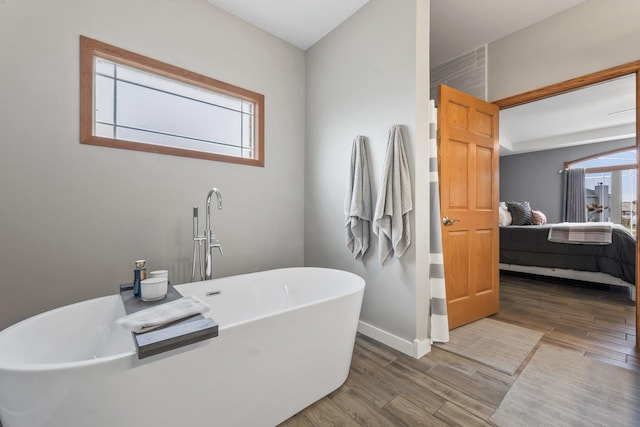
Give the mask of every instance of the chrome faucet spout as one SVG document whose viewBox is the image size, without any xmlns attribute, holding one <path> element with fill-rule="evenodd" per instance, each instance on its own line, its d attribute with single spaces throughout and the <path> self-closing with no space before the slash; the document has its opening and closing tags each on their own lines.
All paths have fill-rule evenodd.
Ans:
<svg viewBox="0 0 640 427">
<path fill-rule="evenodd" d="M 222 210 L 223 208 L 222 201 L 222 197 L 221 192 L 216 187 L 210 189 L 207 195 L 206 205 L 207 207 L 207 214 L 210 215 L 210 207 L 212 195 L 215 193 L 217 201 L 218 209 L 218 210 Z"/>
<path fill-rule="evenodd" d="M 207 194 L 206 207 L 205 252 L 206 252 L 205 259 L 205 280 L 212 279 L 212 250 L 214 247 L 218 249 L 222 255 L 221 245 L 213 235 L 211 225 L 211 215 L 210 210 L 212 195 L 215 194 L 217 202 L 218 210 L 222 210 L 223 208 L 221 192 L 216 188 L 211 188 Z"/>
</svg>

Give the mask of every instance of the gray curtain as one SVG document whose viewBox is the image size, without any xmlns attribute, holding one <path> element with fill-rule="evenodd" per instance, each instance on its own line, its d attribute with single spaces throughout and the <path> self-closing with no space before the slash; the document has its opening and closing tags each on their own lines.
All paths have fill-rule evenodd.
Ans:
<svg viewBox="0 0 640 427">
<path fill-rule="evenodd" d="M 585 182 L 585 172 L 584 168 L 571 168 L 564 171 L 564 192 L 563 215 L 563 221 L 568 222 L 586 222 L 586 205 Z"/>
</svg>

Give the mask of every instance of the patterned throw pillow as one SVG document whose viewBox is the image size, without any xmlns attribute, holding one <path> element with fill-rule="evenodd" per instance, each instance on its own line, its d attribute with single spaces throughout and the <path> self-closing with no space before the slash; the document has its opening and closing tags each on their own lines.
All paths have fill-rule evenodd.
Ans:
<svg viewBox="0 0 640 427">
<path fill-rule="evenodd" d="M 526 201 L 521 203 L 519 202 L 507 202 L 507 207 L 509 211 L 512 215 L 512 225 L 532 225 L 532 211 L 529 202 Z"/>
<path fill-rule="evenodd" d="M 532 210 L 532 221 L 533 225 L 541 225 L 546 224 L 547 220 L 546 215 L 540 211 L 536 210 Z"/>
</svg>

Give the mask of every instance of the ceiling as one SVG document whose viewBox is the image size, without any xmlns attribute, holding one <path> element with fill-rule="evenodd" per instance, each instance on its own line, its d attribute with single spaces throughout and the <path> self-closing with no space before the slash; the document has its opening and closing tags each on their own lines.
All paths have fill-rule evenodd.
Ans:
<svg viewBox="0 0 640 427">
<path fill-rule="evenodd" d="M 501 111 L 501 155 L 506 155 L 634 136 L 635 115 L 633 110 L 635 89 L 631 80 L 622 80 L 575 92 Z M 435 66 L 531 25 L 579 4 L 587 0 L 431 0 L 430 22 L 430 65 Z M 312 46 L 370 0 L 206 0 L 210 3 L 304 50 Z"/>
<path fill-rule="evenodd" d="M 206 0 L 210 3 L 238 17 L 247 22 L 288 42 L 301 49 L 306 50 L 326 35 L 370 0 Z"/>
<path fill-rule="evenodd" d="M 635 137 L 635 75 L 630 75 L 563 94 L 500 111 L 500 132 L 501 155 L 505 155 L 565 147 L 626 138 Z"/>
<path fill-rule="evenodd" d="M 547 18 L 587 0 L 431 0 L 431 65 L 435 66 L 468 52 L 484 44 L 498 39 Z M 368 2 L 370 0 L 206 0 L 210 3 L 304 50 L 309 48 Z"/>
</svg>

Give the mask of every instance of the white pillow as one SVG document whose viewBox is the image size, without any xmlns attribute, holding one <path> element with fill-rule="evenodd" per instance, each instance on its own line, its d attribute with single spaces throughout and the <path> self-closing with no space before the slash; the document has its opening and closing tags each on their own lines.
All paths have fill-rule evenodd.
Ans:
<svg viewBox="0 0 640 427">
<path fill-rule="evenodd" d="M 506 207 L 499 206 L 499 225 L 502 226 L 507 226 L 512 224 L 512 215 Z"/>
</svg>

